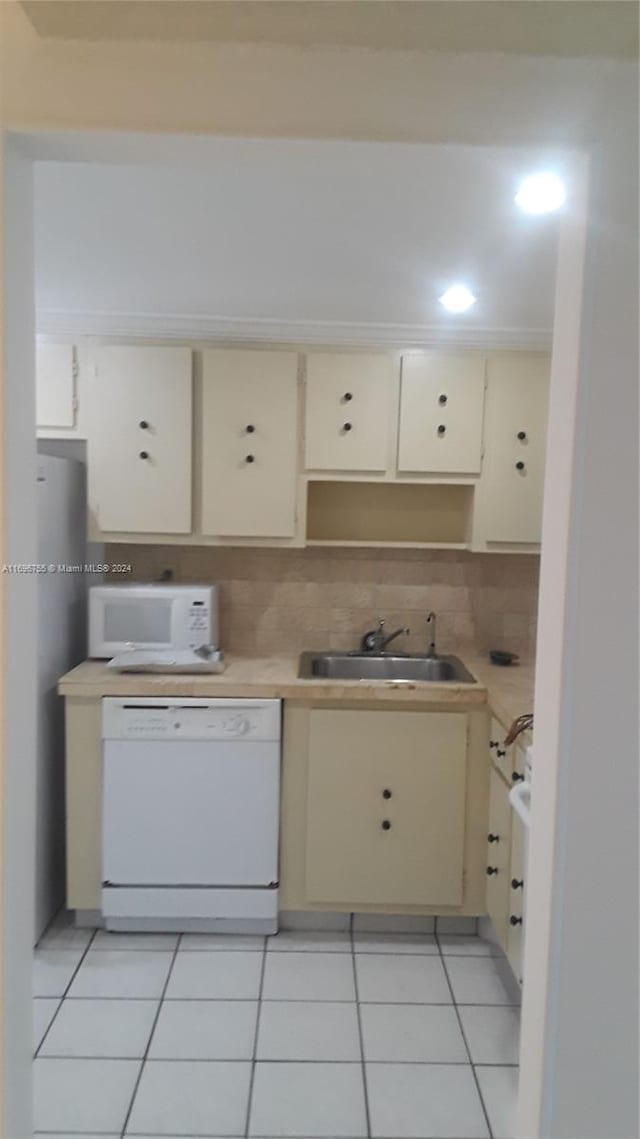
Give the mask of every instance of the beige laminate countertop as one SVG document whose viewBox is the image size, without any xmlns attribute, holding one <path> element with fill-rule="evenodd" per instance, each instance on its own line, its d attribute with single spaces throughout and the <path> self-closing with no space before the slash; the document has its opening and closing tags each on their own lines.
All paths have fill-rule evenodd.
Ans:
<svg viewBox="0 0 640 1139">
<path fill-rule="evenodd" d="M 532 710 L 534 671 L 532 662 L 508 667 L 493 666 L 487 658 L 461 653 L 464 663 L 477 678 L 479 684 L 464 684 L 386 681 L 343 681 L 298 678 L 298 656 L 264 658 L 226 657 L 226 671 L 221 674 L 181 675 L 177 674 L 124 674 L 108 669 L 103 661 L 87 660 L 60 678 L 57 690 L 64 696 L 99 698 L 106 696 L 147 696 L 276 698 L 302 702 L 348 700 L 402 703 L 415 702 L 441 704 L 489 704 L 493 712 L 506 728 L 516 716 Z"/>
</svg>

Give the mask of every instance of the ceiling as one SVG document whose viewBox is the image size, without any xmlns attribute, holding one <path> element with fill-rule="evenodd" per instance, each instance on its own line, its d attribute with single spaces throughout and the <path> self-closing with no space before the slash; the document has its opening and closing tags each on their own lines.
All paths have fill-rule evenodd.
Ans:
<svg viewBox="0 0 640 1139">
<path fill-rule="evenodd" d="M 68 330 L 158 335 L 214 335 L 337 342 L 419 344 L 446 337 L 469 343 L 546 345 L 552 328 L 557 218 L 526 218 L 512 202 L 519 179 L 530 170 L 551 164 L 562 172 L 562 158 L 515 150 L 358 143 L 225 139 L 198 140 L 182 145 L 179 164 L 38 162 L 35 177 L 36 297 L 40 331 Z M 451 281 L 465 280 L 479 298 L 469 313 L 454 317 L 444 311 L 437 298 Z"/>
<path fill-rule="evenodd" d="M 451 51 L 489 51 L 566 56 L 635 57 L 638 49 L 638 6 L 628 0 L 563 0 L 549 3 L 542 0 L 385 0 L 234 0 L 50 0 L 22 0 L 22 6 L 38 33 L 44 37 L 86 40 L 139 40 L 242 42 L 274 42 L 298 45 L 334 45 L 379 48 Z"/>
</svg>

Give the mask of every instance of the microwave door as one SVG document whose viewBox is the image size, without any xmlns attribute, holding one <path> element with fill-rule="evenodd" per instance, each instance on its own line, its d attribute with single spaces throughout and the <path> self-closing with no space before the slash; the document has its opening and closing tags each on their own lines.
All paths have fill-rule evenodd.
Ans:
<svg viewBox="0 0 640 1139">
<path fill-rule="evenodd" d="M 172 612 L 173 604 L 170 598 L 152 597 L 139 597 L 133 598 L 120 597 L 105 600 L 103 613 L 105 646 L 113 646 L 113 652 L 119 651 L 124 643 L 143 649 L 167 649 L 172 647 Z"/>
</svg>

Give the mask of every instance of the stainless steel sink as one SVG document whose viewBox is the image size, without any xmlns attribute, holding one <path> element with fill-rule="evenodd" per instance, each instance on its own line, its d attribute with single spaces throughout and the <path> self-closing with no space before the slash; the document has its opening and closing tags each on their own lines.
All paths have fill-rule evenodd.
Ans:
<svg viewBox="0 0 640 1139">
<path fill-rule="evenodd" d="M 345 680 L 422 681 L 436 683 L 477 683 L 475 678 L 456 656 L 440 656 L 430 657 L 413 654 L 309 652 L 300 655 L 299 678 L 319 678 Z"/>
</svg>

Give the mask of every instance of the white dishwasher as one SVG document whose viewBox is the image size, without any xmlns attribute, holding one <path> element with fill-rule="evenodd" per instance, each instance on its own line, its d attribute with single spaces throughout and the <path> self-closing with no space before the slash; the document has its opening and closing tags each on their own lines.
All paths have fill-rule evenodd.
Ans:
<svg viewBox="0 0 640 1139">
<path fill-rule="evenodd" d="M 103 767 L 102 908 L 107 930 L 205 930 L 225 932 L 275 932 L 278 924 L 278 857 L 281 707 L 280 700 L 173 698 L 104 698 L 102 702 Z"/>
</svg>

